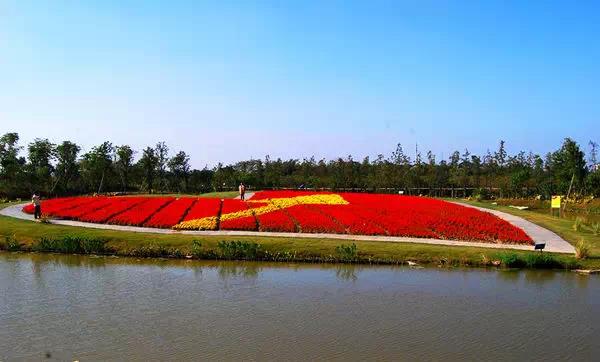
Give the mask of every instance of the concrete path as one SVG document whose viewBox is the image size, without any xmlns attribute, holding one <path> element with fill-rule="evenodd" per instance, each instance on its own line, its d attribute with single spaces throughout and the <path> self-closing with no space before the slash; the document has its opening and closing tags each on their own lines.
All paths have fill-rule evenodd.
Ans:
<svg viewBox="0 0 600 362">
<path fill-rule="evenodd" d="M 496 210 L 479 207 L 459 202 L 452 202 L 462 206 L 474 208 L 486 212 L 490 213 L 502 219 L 503 219 L 525 231 L 536 243 L 546 243 L 545 251 L 550 251 L 564 253 L 575 253 L 575 248 L 569 243 L 553 232 L 540 226 L 515 215 Z"/>
<path fill-rule="evenodd" d="M 433 239 L 404 237 L 376 236 L 339 234 L 288 233 L 276 232 L 236 231 L 178 231 L 170 229 L 164 229 L 88 223 L 68 220 L 51 220 L 51 224 L 70 226 L 122 231 L 162 234 L 173 234 L 219 236 L 254 236 L 300 238 L 323 239 L 332 239 L 350 241 L 373 241 L 428 244 L 455 246 L 463 246 L 502 249 L 533 250 L 533 246 L 525 245 L 499 244 L 480 242 L 471 242 L 452 240 Z M 555 234 L 549 231 L 518 217 L 504 213 L 497 214 L 492 212 L 498 216 L 509 220 L 526 231 L 537 242 L 547 242 L 545 251 L 559 253 L 574 253 L 574 248 Z M 16 204 L 0 210 L 0 215 L 7 216 L 34 222 L 33 215 L 27 214 L 21 211 L 24 204 Z M 488 213 L 494 210 L 482 209 Z"/>
<path fill-rule="evenodd" d="M 250 199 L 254 196 L 254 192 L 247 192 L 245 195 L 245 200 L 249 200 Z M 240 199 L 240 198 L 239 194 L 235 199 Z"/>
</svg>

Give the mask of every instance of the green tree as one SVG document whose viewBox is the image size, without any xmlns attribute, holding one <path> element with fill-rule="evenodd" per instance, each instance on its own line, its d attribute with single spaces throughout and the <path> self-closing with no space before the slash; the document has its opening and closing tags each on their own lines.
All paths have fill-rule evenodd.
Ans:
<svg viewBox="0 0 600 362">
<path fill-rule="evenodd" d="M 167 170 L 169 159 L 168 155 L 169 149 L 165 142 L 158 142 L 155 148 L 156 164 L 156 173 L 158 188 L 160 191 L 164 191 L 168 188 L 167 174 Z"/>
<path fill-rule="evenodd" d="M 52 190 L 53 182 L 52 178 L 54 171 L 54 166 L 51 164 L 55 157 L 55 145 L 51 143 L 48 139 L 36 139 L 28 145 L 28 153 L 27 176 L 31 190 L 38 190 L 47 194 Z"/>
<path fill-rule="evenodd" d="M 13 198 L 19 196 L 24 196 L 25 192 L 22 182 L 23 180 L 23 166 L 25 163 L 25 158 L 19 157 L 19 153 L 22 148 L 18 145 L 19 137 L 17 133 L 5 133 L 0 139 L 0 194 L 9 198 Z"/>
<path fill-rule="evenodd" d="M 56 157 L 57 161 L 56 170 L 56 180 L 53 188 L 61 193 L 71 193 L 76 191 L 76 187 L 75 185 L 79 176 L 79 167 L 77 162 L 77 158 L 81 149 L 77 144 L 69 141 L 65 141 L 56 147 Z"/>
<path fill-rule="evenodd" d="M 115 169 L 119 177 L 122 191 L 127 191 L 129 187 L 130 176 L 133 170 L 134 160 L 134 155 L 135 153 L 131 147 L 127 145 L 116 146 L 115 155 L 116 155 L 115 164 Z"/>
<path fill-rule="evenodd" d="M 190 157 L 183 151 L 179 151 L 176 155 L 169 160 L 168 164 L 169 170 L 173 176 L 175 188 L 180 192 L 185 192 L 188 188 L 188 181 L 190 173 Z"/>
<path fill-rule="evenodd" d="M 551 154 L 550 172 L 553 177 L 557 192 L 562 193 L 567 193 L 571 184 L 571 180 L 573 180 L 573 186 L 574 190 L 582 190 L 584 180 L 587 174 L 587 170 L 584 153 L 576 142 L 569 138 L 566 138 L 563 143 L 560 149 Z"/>
<path fill-rule="evenodd" d="M 111 179 L 113 168 L 114 147 L 111 142 L 106 141 L 100 145 L 93 147 L 91 151 L 85 153 L 82 157 L 81 165 L 82 175 L 86 183 L 91 191 L 100 193 L 106 190 L 110 191 Z"/>
<path fill-rule="evenodd" d="M 142 151 L 142 156 L 138 162 L 138 165 L 142 172 L 143 177 L 143 181 L 142 188 L 151 193 L 153 192 L 156 175 L 157 174 L 158 160 L 154 148 L 148 147 Z"/>
</svg>

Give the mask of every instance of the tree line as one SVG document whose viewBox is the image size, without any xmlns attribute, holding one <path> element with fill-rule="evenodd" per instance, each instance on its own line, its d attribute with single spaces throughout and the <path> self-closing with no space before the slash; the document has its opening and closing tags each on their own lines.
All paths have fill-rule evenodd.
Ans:
<svg viewBox="0 0 600 362">
<path fill-rule="evenodd" d="M 28 197 L 35 190 L 48 197 L 108 192 L 191 193 L 232 190 L 241 182 L 254 189 L 284 188 L 306 188 L 387 192 L 399 192 L 436 196 L 493 195 L 503 197 L 521 197 L 540 196 L 547 198 L 554 194 L 600 195 L 600 171 L 597 158 L 598 145 L 590 140 L 587 157 L 581 146 L 567 137 L 560 148 L 543 156 L 523 151 L 509 156 L 504 141 L 500 141 L 496 151 L 476 156 L 467 150 L 453 152 L 447 160 L 438 160 L 430 150 L 423 155 L 417 148 L 411 158 L 399 143 L 391 154 L 357 160 L 350 156 L 329 160 L 311 158 L 282 160 L 266 156 L 264 160 L 250 159 L 227 165 L 220 164 L 212 168 L 194 169 L 190 166 L 190 157 L 184 150 L 172 154 L 166 143 L 161 142 L 137 152 L 128 145 L 116 145 L 107 141 L 83 153 L 80 146 L 70 140 L 55 145 L 47 139 L 36 139 L 25 147 L 20 145 L 18 133 L 6 133 L 0 139 L 0 197 L 7 198 Z"/>
</svg>

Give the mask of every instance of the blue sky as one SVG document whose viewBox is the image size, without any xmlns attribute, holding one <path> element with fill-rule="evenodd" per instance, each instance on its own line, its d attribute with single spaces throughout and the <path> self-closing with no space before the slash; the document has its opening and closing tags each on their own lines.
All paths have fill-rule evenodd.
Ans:
<svg viewBox="0 0 600 362">
<path fill-rule="evenodd" d="M 567 135 L 586 145 L 591 138 L 600 141 L 597 125 L 600 121 L 600 4 L 596 2 L 498 1 L 194 1 L 8 1 L 0 2 L 0 132 L 19 131 L 24 144 L 39 136 L 58 142 L 68 138 L 88 148 L 105 140 L 140 148 L 164 139 L 174 151 L 186 149 L 196 167 L 254 157 L 320 157 L 388 155 L 399 141 L 412 151 L 417 142 L 420 148 L 447 158 L 454 149 L 483 153 L 504 138 L 511 152 L 522 150 L 544 153 L 557 148 Z"/>
</svg>

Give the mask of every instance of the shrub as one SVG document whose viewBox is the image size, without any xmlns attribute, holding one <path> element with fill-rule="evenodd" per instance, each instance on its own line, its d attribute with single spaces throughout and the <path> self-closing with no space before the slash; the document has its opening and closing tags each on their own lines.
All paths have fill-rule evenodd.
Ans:
<svg viewBox="0 0 600 362">
<path fill-rule="evenodd" d="M 163 245 L 158 245 L 154 245 L 144 246 L 130 250 L 127 254 L 134 257 L 149 258 L 153 257 L 160 258 L 184 258 L 184 253 L 180 250 L 176 248 L 168 248 Z"/>
<path fill-rule="evenodd" d="M 17 251 L 21 250 L 21 245 L 16 239 L 14 236 L 10 236 L 6 235 L 3 243 L 0 243 L 0 250 L 5 249 L 3 250 L 12 251 Z"/>
<path fill-rule="evenodd" d="M 510 253 L 506 252 L 508 253 L 501 253 L 497 255 L 497 260 L 498 258 L 501 262 L 501 266 L 502 265 L 506 267 L 517 268 L 524 267 L 525 265 L 524 261 L 520 258 L 518 254 L 514 253 Z"/>
<path fill-rule="evenodd" d="M 581 240 L 577 243 L 575 248 L 576 252 L 576 258 L 579 259 L 586 259 L 589 255 L 589 250 L 590 252 L 589 244 L 583 239 L 579 239 Z"/>
<path fill-rule="evenodd" d="M 192 243 L 192 250 L 191 252 L 194 257 L 201 258 L 203 255 L 202 245 L 201 241 L 197 240 L 193 240 Z"/>
<path fill-rule="evenodd" d="M 564 261 L 557 258 L 553 255 L 549 253 L 537 252 L 533 252 L 522 254 L 508 252 L 499 254 L 496 256 L 501 262 L 502 265 L 506 267 L 517 268 L 527 267 L 528 268 L 570 268 L 575 264 L 568 261 Z"/>
<path fill-rule="evenodd" d="M 549 269 L 562 267 L 562 264 L 554 256 L 549 253 L 537 252 L 532 252 L 534 253 L 529 253 L 524 256 L 525 265 L 529 268 L 545 268 Z"/>
<path fill-rule="evenodd" d="M 298 255 L 297 251 L 293 250 L 295 251 L 284 251 L 282 252 L 278 251 L 274 252 L 266 251 L 264 253 L 264 257 L 266 260 L 275 261 L 293 261 L 297 259 Z"/>
<path fill-rule="evenodd" d="M 226 259 L 244 259 L 248 260 L 257 259 L 261 251 L 261 247 L 258 243 L 242 241 L 219 241 L 217 246 L 219 251 L 219 257 Z"/>
<path fill-rule="evenodd" d="M 356 261 L 358 257 L 358 251 L 357 247 L 355 243 L 353 243 L 349 245 L 342 244 L 336 247 L 335 249 L 338 256 L 340 260 L 348 262 L 351 261 Z"/>
<path fill-rule="evenodd" d="M 598 235 L 600 234 L 600 222 L 597 222 L 592 224 L 592 228 L 593 234 L 597 236 Z"/>
<path fill-rule="evenodd" d="M 491 197 L 491 195 L 489 190 L 485 188 L 479 188 L 473 191 L 473 197 L 476 201 L 489 200 Z"/>
<path fill-rule="evenodd" d="M 100 254 L 112 252 L 112 250 L 106 246 L 108 240 L 101 238 L 67 235 L 57 239 L 43 237 L 33 246 L 33 250 L 47 252 L 73 253 L 76 254 Z"/>
<path fill-rule="evenodd" d="M 579 232 L 581 231 L 583 224 L 583 218 L 579 217 L 577 217 L 574 222 L 573 226 L 572 226 L 574 231 Z"/>
</svg>

